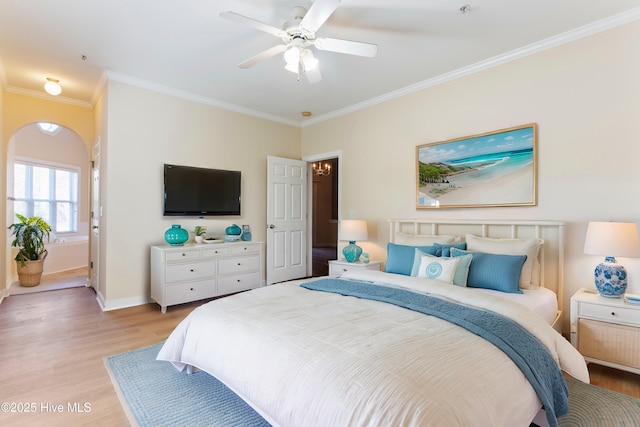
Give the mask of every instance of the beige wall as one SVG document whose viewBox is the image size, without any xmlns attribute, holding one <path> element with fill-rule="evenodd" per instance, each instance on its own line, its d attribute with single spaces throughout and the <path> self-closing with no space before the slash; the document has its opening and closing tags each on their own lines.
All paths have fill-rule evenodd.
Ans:
<svg viewBox="0 0 640 427">
<path fill-rule="evenodd" d="M 107 90 L 106 113 L 102 122 L 101 163 L 101 181 L 103 188 L 103 214 L 101 252 L 105 254 L 104 263 L 101 255 L 100 279 L 105 281 L 105 305 L 107 309 L 140 302 L 149 298 L 149 245 L 163 243 L 164 231 L 176 222 L 191 232 L 196 225 L 206 225 L 210 234 L 224 234 L 224 229 L 233 223 L 251 225 L 254 240 L 264 241 L 266 234 L 266 157 L 270 155 L 300 159 L 301 129 L 213 107 L 116 82 L 110 80 Z M 162 217 L 163 163 L 171 163 L 203 167 L 237 170 L 242 171 L 242 216 L 216 219 L 204 219 L 177 217 Z"/>
<path fill-rule="evenodd" d="M 370 240 L 360 246 L 372 253 L 372 258 L 384 260 L 388 233 L 386 219 L 391 217 L 535 219 L 563 220 L 567 222 L 567 258 L 565 276 L 565 328 L 568 317 L 570 296 L 581 287 L 593 287 L 593 269 L 601 258 L 582 254 L 587 221 L 592 220 L 640 221 L 640 202 L 637 187 L 640 182 L 640 145 L 637 129 L 640 112 L 640 57 L 637 52 L 640 41 L 640 23 L 636 22 L 508 63 L 487 70 L 303 129 L 303 156 L 342 149 L 342 217 L 352 210 L 356 217 L 369 220 Z M 415 209 L 415 146 L 529 123 L 538 122 L 538 204 L 534 207 L 422 210 Z M 640 267 L 637 260 L 622 260 L 629 271 L 631 292 L 640 293 Z"/>
</svg>

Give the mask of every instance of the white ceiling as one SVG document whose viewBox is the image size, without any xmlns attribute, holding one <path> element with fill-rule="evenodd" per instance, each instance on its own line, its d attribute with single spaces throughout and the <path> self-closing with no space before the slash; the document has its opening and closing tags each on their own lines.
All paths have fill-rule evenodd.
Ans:
<svg viewBox="0 0 640 427">
<path fill-rule="evenodd" d="M 439 82 L 628 22 L 640 19 L 640 0 L 344 0 L 317 33 L 318 37 L 330 37 L 378 44 L 378 56 L 370 58 L 314 50 L 324 80 L 314 85 L 284 69 L 282 54 L 247 69 L 239 69 L 237 64 L 281 42 L 272 35 L 219 17 L 220 12 L 230 10 L 280 28 L 290 17 L 293 6 L 310 7 L 312 0 L 56 0 L 0 0 L 0 82 L 7 91 L 45 97 L 43 85 L 47 77 L 58 78 L 63 89 L 60 101 L 91 106 L 107 78 L 157 90 L 285 123 L 303 126 Z M 464 15 L 459 9 L 467 3 L 471 6 Z M 301 111 L 313 112 L 309 119 L 302 116 Z"/>
</svg>

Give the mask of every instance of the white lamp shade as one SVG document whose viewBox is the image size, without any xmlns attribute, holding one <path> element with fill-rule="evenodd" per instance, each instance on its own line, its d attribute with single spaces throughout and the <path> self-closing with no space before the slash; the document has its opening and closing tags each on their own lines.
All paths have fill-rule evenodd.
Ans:
<svg viewBox="0 0 640 427">
<path fill-rule="evenodd" d="M 367 225 L 366 221 L 362 220 L 341 220 L 340 223 L 339 232 L 339 236 L 340 240 L 351 241 L 366 241 L 368 238 Z"/>
<path fill-rule="evenodd" d="M 639 239 L 636 223 L 608 222 L 589 222 L 584 245 L 584 253 L 586 254 L 618 257 L 640 257 L 640 237 Z"/>
<path fill-rule="evenodd" d="M 318 66 L 319 61 L 316 59 L 311 51 L 307 49 L 304 49 L 301 53 L 300 58 L 303 64 L 305 71 L 315 70 Z"/>
</svg>

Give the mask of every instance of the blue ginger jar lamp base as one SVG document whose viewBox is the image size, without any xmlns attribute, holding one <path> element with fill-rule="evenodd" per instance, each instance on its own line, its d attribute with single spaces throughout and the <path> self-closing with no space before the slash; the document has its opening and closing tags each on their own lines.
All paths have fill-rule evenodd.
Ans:
<svg viewBox="0 0 640 427">
<path fill-rule="evenodd" d="M 173 246 L 183 246 L 185 242 L 189 239 L 189 235 L 188 231 L 182 228 L 179 224 L 174 224 L 171 228 L 165 231 L 165 241 L 169 244 Z"/>
<path fill-rule="evenodd" d="M 607 256 L 604 261 L 604 262 L 597 265 L 594 274 L 595 285 L 600 295 L 604 297 L 613 298 L 620 298 L 625 292 L 627 288 L 627 273 L 625 268 L 616 262 L 615 257 L 611 256 Z"/>
</svg>

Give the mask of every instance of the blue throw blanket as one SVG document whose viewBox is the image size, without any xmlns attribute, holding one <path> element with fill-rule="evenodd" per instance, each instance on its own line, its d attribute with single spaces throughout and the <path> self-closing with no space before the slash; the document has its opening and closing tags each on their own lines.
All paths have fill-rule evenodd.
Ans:
<svg viewBox="0 0 640 427">
<path fill-rule="evenodd" d="M 299 286 L 312 290 L 336 293 L 343 295 L 384 302 L 443 319 L 462 327 L 494 344 L 510 357 L 521 370 L 533 387 L 544 406 L 549 426 L 557 427 L 557 417 L 568 412 L 568 389 L 560 369 L 545 347 L 531 333 L 514 321 L 491 311 L 466 306 L 434 297 L 406 290 L 377 285 L 365 282 L 340 279 L 320 279 L 320 280 L 304 283 Z"/>
</svg>

